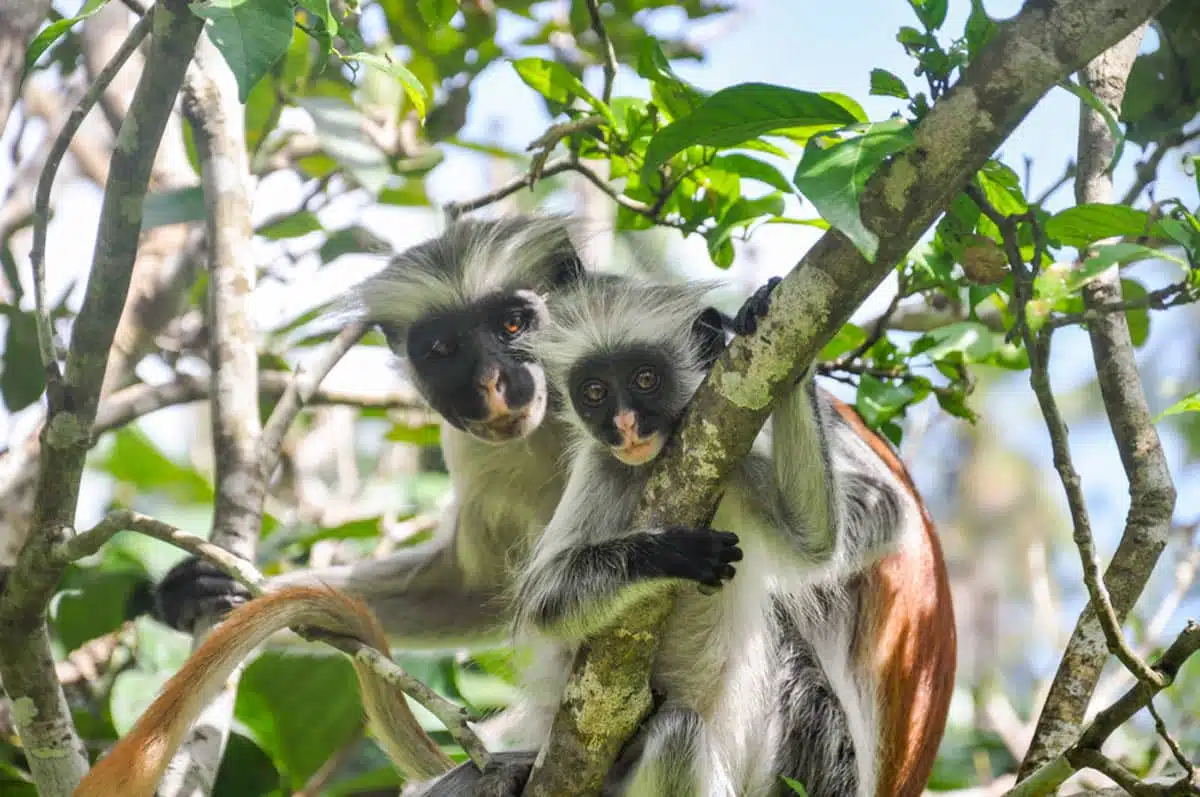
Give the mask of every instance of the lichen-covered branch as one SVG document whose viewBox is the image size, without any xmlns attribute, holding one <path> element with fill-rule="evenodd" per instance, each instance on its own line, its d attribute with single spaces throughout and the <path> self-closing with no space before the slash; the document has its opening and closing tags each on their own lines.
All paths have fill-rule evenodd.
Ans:
<svg viewBox="0 0 1200 797">
<path fill-rule="evenodd" d="M 14 705 L 14 720 L 29 757 L 31 771 L 43 797 L 67 797 L 87 768 L 87 755 L 72 725 L 62 690 L 56 680 L 44 614 L 62 571 L 53 558 L 54 547 L 68 536 L 73 525 L 82 474 L 111 343 L 124 302 L 137 247 L 151 164 L 203 24 L 188 11 L 186 0 L 163 0 L 154 9 L 150 55 L 155 67 L 144 72 L 118 135 L 102 203 L 97 238 L 86 293 L 72 332 L 62 396 L 50 396 L 50 411 L 42 433 L 32 530 L 0 598 L 0 676 Z"/>
<path fill-rule="evenodd" d="M 1128 480 L 1131 503 L 1122 538 L 1101 583 L 1097 580 L 1092 600 L 1077 622 L 1054 679 L 1018 777 L 1023 777 L 1064 749 L 1078 731 L 1105 662 L 1106 643 L 1139 678 L 1146 678 L 1120 647 L 1123 640 L 1113 640 L 1113 628 L 1106 629 L 1097 616 L 1096 592 L 1108 594 L 1114 619 L 1123 621 L 1141 594 L 1167 542 L 1176 496 L 1173 480 L 1142 388 L 1125 313 L 1103 311 L 1107 305 L 1122 302 L 1119 271 L 1115 266 L 1083 287 L 1086 310 L 1097 314 L 1087 325 L 1103 401 Z M 1081 103 L 1076 196 L 1079 203 L 1107 203 L 1112 201 L 1112 178 L 1105 170 L 1117 145 L 1102 116 Z M 1143 25 L 1083 70 L 1082 81 L 1109 109 L 1119 109 L 1127 78 L 1144 31 Z M 1095 551 L 1080 547 L 1083 557 L 1096 561 Z M 1101 603 L 1098 608 L 1108 614 L 1108 608 Z"/>
<path fill-rule="evenodd" d="M 875 263 L 867 262 L 843 234 L 828 231 L 774 291 L 771 311 L 753 337 L 735 339 L 694 398 L 675 437 L 656 465 L 639 507 L 639 522 L 701 523 L 712 512 L 720 485 L 735 463 L 745 456 L 775 401 L 878 284 L 1050 87 L 1128 34 L 1165 4 L 1162 0 L 1063 0 L 1027 4 L 1017 16 L 1000 24 L 994 40 L 914 130 L 914 143 L 881 167 L 868 184 L 859 207 L 866 227 L 880 237 Z M 582 646 L 548 740 L 525 792 L 526 796 L 595 795 L 616 754 L 651 706 L 646 673 L 670 600 L 637 604 L 607 631 Z"/>
<path fill-rule="evenodd" d="M 215 468 L 215 500 L 211 542 L 252 563 L 261 527 L 266 482 L 259 474 L 257 451 L 262 428 L 259 416 L 257 348 L 251 301 L 257 274 L 252 243 L 249 166 L 244 137 L 244 108 L 237 102 L 233 74 L 207 39 L 201 41 L 184 85 L 183 108 L 194 132 L 204 194 L 209 261 L 208 319 L 211 332 L 210 350 L 213 447 Z M 236 674 L 220 695 L 205 708 L 166 768 L 157 793 L 162 797 L 211 794 L 228 737 L 236 688 Z M 193 630 L 195 648 L 219 618 L 202 618 Z"/>
</svg>

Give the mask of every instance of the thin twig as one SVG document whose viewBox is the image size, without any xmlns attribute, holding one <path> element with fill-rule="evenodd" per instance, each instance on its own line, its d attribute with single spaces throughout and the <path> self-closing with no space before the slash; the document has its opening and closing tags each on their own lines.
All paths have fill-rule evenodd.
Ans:
<svg viewBox="0 0 1200 797">
<path fill-rule="evenodd" d="M 1153 700 L 1149 700 L 1146 707 L 1153 719 L 1157 733 L 1170 750 L 1171 754 L 1189 778 L 1194 779 L 1196 770 L 1193 764 L 1182 751 L 1178 743 L 1169 732 L 1163 719 L 1154 704 Z"/>
<path fill-rule="evenodd" d="M 1105 303 L 1101 306 L 1089 308 L 1078 313 L 1054 315 L 1045 321 L 1044 327 L 1054 329 L 1066 326 L 1094 322 L 1112 313 L 1138 309 L 1163 310 L 1173 307 L 1200 301 L 1200 289 L 1185 281 L 1169 285 L 1149 292 L 1138 298 Z"/>
<path fill-rule="evenodd" d="M 257 595 L 262 593 L 264 578 L 251 563 L 202 538 L 147 515 L 127 509 L 119 509 L 111 512 L 93 528 L 61 542 L 54 548 L 53 557 L 62 566 L 95 553 L 116 534 L 124 530 L 135 531 L 178 547 L 220 568 Z"/>
<path fill-rule="evenodd" d="M 35 202 L 33 240 L 30 255 L 36 311 L 39 351 L 45 372 L 49 396 L 55 396 L 49 386 L 61 383 L 62 375 L 59 366 L 52 322 L 45 303 L 46 280 L 45 253 L 50 211 L 51 192 L 58 167 L 69 148 L 72 140 L 90 111 L 133 53 L 151 31 L 153 14 L 144 14 L 133 27 L 112 58 L 97 76 L 94 82 L 71 112 L 55 140 L 39 179 Z"/>
<path fill-rule="evenodd" d="M 1177 131 L 1156 144 L 1154 150 L 1148 158 L 1135 164 L 1136 179 L 1134 183 L 1126 192 L 1121 200 L 1121 204 L 1131 205 L 1139 198 L 1146 187 L 1155 181 L 1162 161 L 1168 152 L 1185 144 L 1200 138 L 1200 128 L 1188 133 Z"/>
<path fill-rule="evenodd" d="M 321 354 L 310 364 L 300 363 L 263 429 L 258 445 L 259 469 L 263 479 L 269 478 L 277 463 L 283 438 L 303 406 L 312 399 L 322 381 L 342 357 L 360 340 L 367 330 L 366 324 L 354 323 L 342 329 Z"/>
<path fill-rule="evenodd" d="M 1076 164 L 1073 158 L 1068 163 L 1064 171 L 1057 180 L 1037 197 L 1033 200 L 1032 204 L 1037 205 L 1044 205 L 1047 200 L 1055 193 L 1065 185 L 1075 176 L 1076 170 Z"/>
<path fill-rule="evenodd" d="M 598 0 L 586 0 L 592 27 L 599 39 L 604 56 L 603 66 L 605 75 L 602 99 L 606 105 L 610 103 L 618 65 L 614 47 L 609 37 L 599 9 Z"/>
</svg>

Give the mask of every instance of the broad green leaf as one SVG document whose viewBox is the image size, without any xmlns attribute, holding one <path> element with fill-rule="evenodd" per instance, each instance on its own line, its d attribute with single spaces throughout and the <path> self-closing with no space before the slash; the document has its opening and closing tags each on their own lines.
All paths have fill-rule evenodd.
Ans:
<svg viewBox="0 0 1200 797">
<path fill-rule="evenodd" d="M 438 28 L 450 23 L 458 9 L 457 0 L 417 0 L 417 9 L 422 18 L 430 28 Z"/>
<path fill-rule="evenodd" d="M 111 571 L 95 567 L 81 568 L 77 576 L 71 579 L 71 587 L 60 592 L 52 604 L 52 613 L 56 635 L 68 650 L 74 650 L 89 641 L 115 630 L 124 622 L 126 602 L 136 585 L 145 582 L 145 574 L 132 571 Z"/>
<path fill-rule="evenodd" d="M 414 445 L 428 447 L 438 446 L 440 442 L 440 424 L 434 423 L 415 427 L 399 423 L 392 426 L 385 436 L 388 441 L 408 443 Z"/>
<path fill-rule="evenodd" d="M 399 81 L 403 87 L 409 100 L 417 111 L 419 117 L 424 121 L 427 107 L 427 95 L 424 87 L 414 74 L 388 53 L 379 54 L 367 52 L 359 52 L 344 56 L 344 60 L 361 62 L 366 65 L 368 69 L 375 69 Z"/>
<path fill-rule="evenodd" d="M 301 97 L 296 100 L 298 105 L 309 113 L 313 119 L 319 141 L 323 150 L 349 171 L 355 180 L 372 194 L 377 196 L 391 175 L 387 157 L 363 131 L 363 121 L 361 113 L 346 101 L 329 97 Z"/>
<path fill-rule="evenodd" d="M 998 25 L 988 16 L 982 0 L 971 0 L 971 10 L 965 26 L 965 35 L 967 46 L 968 59 L 974 60 L 999 29 Z"/>
<path fill-rule="evenodd" d="M 234 715 L 250 729 L 256 742 L 278 762 L 282 764 L 291 787 L 298 788 L 358 729 L 362 714 L 362 707 L 353 670 L 348 660 L 339 654 L 290 655 L 282 651 L 266 650 L 249 664 L 240 680 Z"/>
<path fill-rule="evenodd" d="M 908 88 L 899 77 L 887 70 L 876 68 L 870 72 L 870 94 L 877 96 L 890 96 L 902 99 L 909 99 L 910 95 Z"/>
<path fill-rule="evenodd" d="M 1148 339 L 1151 317 L 1147 307 L 1127 309 L 1125 315 L 1131 338 L 1132 345 L 1140 349 Z M 1146 296 L 1147 290 L 1139 281 L 1131 279 L 1121 279 L 1122 299 L 1128 301 L 1140 300 Z"/>
<path fill-rule="evenodd" d="M 1096 241 L 1111 237 L 1137 236 L 1147 234 L 1150 230 L 1149 216 L 1145 211 L 1132 208 L 1126 205 L 1089 203 L 1068 208 L 1054 215 L 1046 222 L 1045 232 L 1065 245 L 1084 250 Z"/>
<path fill-rule="evenodd" d="M 97 467 L 106 471 L 115 479 L 126 482 L 136 488 L 138 493 L 161 492 L 177 501 L 188 503 L 211 503 L 214 493 L 211 485 L 197 470 L 177 464 L 167 457 L 140 431 L 132 427 L 126 427 L 115 433 L 114 444 L 104 457 L 92 463 Z"/>
<path fill-rule="evenodd" d="M 909 0 L 910 5 L 927 30 L 933 31 L 939 29 L 944 23 L 948 8 L 948 0 Z"/>
<path fill-rule="evenodd" d="M 346 254 L 359 253 L 387 253 L 391 251 L 390 244 L 367 228 L 359 225 L 355 225 L 332 232 L 319 249 L 319 255 L 323 263 L 327 264 Z"/>
<path fill-rule="evenodd" d="M 49 24 L 33 38 L 26 52 L 22 81 L 42 54 L 61 37 L 69 31 L 73 26 L 98 12 L 109 0 L 86 0 L 76 16 L 58 20 Z"/>
<path fill-rule="evenodd" d="M 197 0 L 187 5 L 193 14 L 208 21 L 207 34 L 233 72 L 237 83 L 239 103 L 245 103 L 252 88 L 287 51 L 291 41 L 294 21 L 293 8 L 289 0 Z"/>
<path fill-rule="evenodd" d="M 818 355 L 818 361 L 828 361 L 833 360 L 851 351 L 866 342 L 867 334 L 862 328 L 852 323 L 845 323 L 825 346 Z"/>
<path fill-rule="evenodd" d="M 143 712 L 147 709 L 170 676 L 171 672 L 130 669 L 120 673 L 114 680 L 111 691 L 109 703 L 113 724 L 119 734 L 124 735 L 131 729 Z"/>
<path fill-rule="evenodd" d="M 1090 275 L 1115 264 L 1125 265 L 1130 263 L 1148 259 L 1159 259 L 1177 264 L 1185 270 L 1189 270 L 1189 264 L 1184 260 L 1176 256 L 1155 248 L 1138 244 L 1120 242 L 1097 247 L 1094 255 L 1088 258 L 1084 263 L 1084 270 Z"/>
<path fill-rule="evenodd" d="M 265 795 L 278 794 L 280 775 L 268 754 L 249 737 L 234 730 L 230 734 L 222 756 L 216 780 L 211 795 Z M 322 797 L 328 797 L 329 791 L 321 789 Z"/>
<path fill-rule="evenodd" d="M 331 36 L 337 34 L 339 27 L 337 20 L 331 9 L 330 0 L 297 0 L 297 4 L 323 23 L 326 31 Z"/>
<path fill-rule="evenodd" d="M 1186 396 L 1161 412 L 1153 419 L 1156 424 L 1163 419 L 1170 416 L 1186 413 L 1200 413 L 1200 391 L 1196 391 Z"/>
<path fill-rule="evenodd" d="M 855 405 L 866 423 L 873 428 L 879 428 L 897 415 L 903 412 L 904 408 L 916 398 L 912 388 L 906 384 L 892 385 L 868 374 L 863 374 L 859 382 Z"/>
<path fill-rule="evenodd" d="M 272 240 L 278 240 L 299 237 L 312 232 L 323 230 L 322 225 L 316 214 L 306 210 L 301 210 L 278 219 L 256 230 L 256 234 Z"/>
<path fill-rule="evenodd" d="M 710 254 L 716 263 L 719 257 L 723 259 L 730 253 L 722 251 L 736 228 L 747 226 L 762 216 L 778 216 L 783 212 L 784 204 L 782 195 L 777 191 L 763 197 L 755 199 L 738 198 L 721 217 L 715 226 L 705 234 Z M 723 269 L 732 263 L 718 263 Z"/>
<path fill-rule="evenodd" d="M 860 197 L 868 180 L 885 158 L 905 148 L 912 141 L 912 131 L 903 119 L 894 119 L 884 122 L 865 125 L 863 135 L 829 144 L 820 139 L 814 139 L 808 144 L 794 177 L 795 184 L 816 207 L 821 216 L 850 239 L 867 260 L 874 261 L 878 243 L 878 236 L 863 225 L 859 210 Z"/>
<path fill-rule="evenodd" d="M 559 63 L 540 58 L 530 57 L 512 61 L 513 66 L 521 80 L 554 104 L 565 107 L 570 105 L 574 99 L 582 99 L 604 116 L 612 126 L 616 128 L 616 121 L 610 109 L 601 101 L 589 92 L 579 79 L 569 72 L 566 67 Z"/>
<path fill-rule="evenodd" d="M 742 153 L 731 153 L 715 157 L 712 162 L 713 167 L 764 183 L 785 193 L 798 194 L 797 190 L 775 166 Z"/>
<path fill-rule="evenodd" d="M 690 114 L 673 122 L 658 132 L 647 147 L 642 173 L 644 179 L 679 151 L 691 146 L 732 148 L 766 133 L 787 128 L 810 128 L 815 130 L 829 130 L 863 121 L 857 118 L 843 103 L 818 93 L 761 83 L 744 83 L 715 92 Z"/>
<path fill-rule="evenodd" d="M 205 219 L 205 205 L 202 187 L 197 186 L 150 193 L 146 197 L 143 207 L 143 215 L 142 232 L 161 226 L 180 223 L 200 222 Z"/>
<path fill-rule="evenodd" d="M 671 121 L 691 113 L 709 94 L 678 76 L 672 69 L 658 41 L 652 37 L 646 37 L 639 48 L 637 64 L 637 74 L 651 82 L 651 97 L 659 107 L 665 111 Z"/>
<path fill-rule="evenodd" d="M 4 405 L 9 412 L 17 412 L 31 405 L 41 396 L 45 386 L 43 370 L 38 343 L 36 316 L 30 312 L 23 312 L 9 305 L 2 305 L 2 309 L 8 320 L 3 351 L 0 356 L 3 371 L 0 375 L 0 391 L 3 395 Z"/>
</svg>

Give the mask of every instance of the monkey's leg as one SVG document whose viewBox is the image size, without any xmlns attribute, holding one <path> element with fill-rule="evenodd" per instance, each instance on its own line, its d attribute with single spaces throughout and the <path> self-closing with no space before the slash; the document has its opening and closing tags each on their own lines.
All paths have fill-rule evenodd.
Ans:
<svg viewBox="0 0 1200 797">
<path fill-rule="evenodd" d="M 728 785 L 728 779 L 708 737 L 702 718 L 692 710 L 677 706 L 666 705 L 653 714 L 621 754 L 607 777 L 603 790 L 603 797 L 735 797 Z"/>
</svg>

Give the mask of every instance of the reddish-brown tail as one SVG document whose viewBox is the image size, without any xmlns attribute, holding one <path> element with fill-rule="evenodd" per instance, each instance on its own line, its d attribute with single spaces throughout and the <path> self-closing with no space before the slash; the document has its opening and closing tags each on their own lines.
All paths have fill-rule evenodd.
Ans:
<svg viewBox="0 0 1200 797">
<path fill-rule="evenodd" d="M 862 666 L 875 673 L 880 689 L 880 745 L 876 797 L 920 797 L 929 778 L 944 731 L 953 690 L 957 660 L 956 630 L 949 581 L 942 550 L 932 521 L 904 465 L 889 446 L 872 432 L 850 406 L 834 399 L 839 414 L 854 427 L 909 490 L 921 511 L 925 526 L 920 539 L 880 561 L 866 576 L 862 613 L 867 626 L 863 638 L 870 641 L 859 648 Z"/>
<path fill-rule="evenodd" d="M 389 649 L 382 628 L 365 604 L 329 587 L 296 586 L 275 590 L 238 607 L 216 628 L 173 677 L 127 735 L 93 767 L 74 792 L 74 797 L 152 797 L 168 762 L 201 710 L 214 699 L 239 663 L 271 635 L 290 626 L 309 626 L 355 638 L 386 654 Z M 354 662 L 367 717 L 382 746 L 408 776 L 417 779 L 433 778 L 451 768 L 452 762 L 419 726 L 402 692 L 374 674 L 366 664 Z"/>
</svg>

